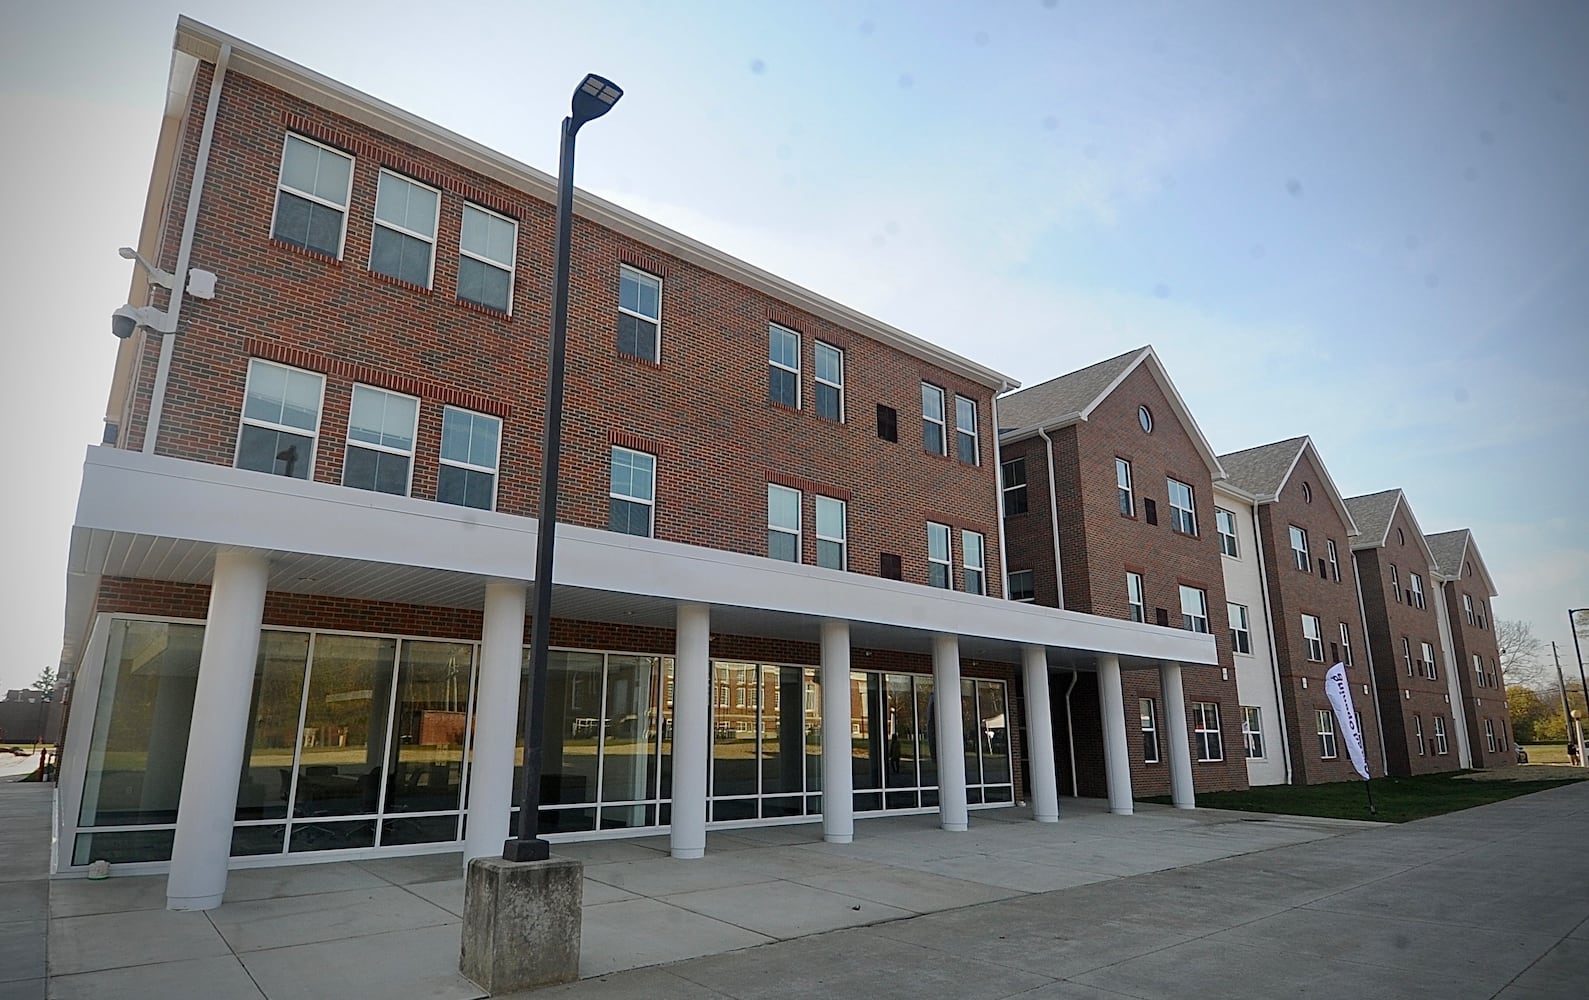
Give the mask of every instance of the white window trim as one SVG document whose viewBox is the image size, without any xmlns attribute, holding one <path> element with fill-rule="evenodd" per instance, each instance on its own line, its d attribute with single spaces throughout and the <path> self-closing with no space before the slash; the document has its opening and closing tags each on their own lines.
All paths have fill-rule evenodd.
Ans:
<svg viewBox="0 0 1589 1000">
<path fill-rule="evenodd" d="M 1417 750 L 1419 756 L 1427 756 L 1427 750 L 1422 723 L 1421 716 L 1415 713 L 1414 718 L 1414 727 Z"/>
<path fill-rule="evenodd" d="M 963 573 L 962 577 L 963 591 L 967 593 L 974 593 L 983 596 L 987 596 L 986 549 L 986 539 L 983 533 L 962 529 L 961 545 Z M 975 571 L 980 582 L 978 590 L 974 591 L 964 585 L 967 575 Z M 966 541 L 973 537 L 977 539 L 977 552 L 978 562 L 974 566 L 970 561 L 970 547 Z"/>
<path fill-rule="evenodd" d="M 1464 607 L 1466 620 L 1468 625 L 1472 626 L 1476 625 L 1477 620 L 1475 615 L 1473 601 L 1470 594 L 1464 593 L 1463 595 Z"/>
<path fill-rule="evenodd" d="M 1167 476 L 1167 492 L 1172 514 L 1172 529 L 1190 536 L 1197 536 L 1198 530 L 1195 503 L 1195 492 L 1192 486 Z M 1181 507 L 1176 498 L 1176 488 L 1178 486 L 1185 490 L 1188 507 Z"/>
<path fill-rule="evenodd" d="M 237 434 L 234 443 L 233 468 L 237 467 L 244 426 L 253 426 L 300 436 L 306 435 L 311 438 L 307 481 L 313 481 L 320 434 L 320 428 L 323 420 L 326 379 L 323 374 L 258 358 L 250 358 L 245 377 L 245 389 Z M 241 414 L 246 408 L 248 392 L 252 384 L 256 365 L 269 366 L 288 371 L 312 376 L 319 381 L 320 391 L 317 403 L 314 429 L 310 432 L 304 429 L 248 417 Z"/>
<path fill-rule="evenodd" d="M 1180 599 L 1183 621 L 1183 629 L 1187 626 L 1186 618 L 1192 618 L 1194 623 L 1200 619 L 1203 625 L 1202 629 L 1191 628 L 1186 630 L 1201 634 L 1210 634 L 1211 626 L 1209 621 L 1206 591 L 1201 589 L 1182 584 L 1179 588 Z M 1197 599 L 1200 606 L 1200 614 L 1196 615 L 1188 614 L 1186 607 L 1186 598 L 1189 593 L 1197 595 Z"/>
<path fill-rule="evenodd" d="M 953 534 L 951 526 L 929 521 L 927 525 L 927 560 L 929 565 L 928 584 L 932 587 L 932 567 L 936 565 L 942 565 L 948 588 L 938 588 L 954 590 L 953 555 Z M 946 549 L 945 559 L 940 560 L 934 558 L 932 554 L 932 537 L 935 528 L 942 530 Z"/>
<path fill-rule="evenodd" d="M 1242 718 L 1244 749 L 1248 760 L 1267 760 L 1267 747 L 1263 736 L 1261 706 L 1242 706 Z M 1258 752 L 1253 752 L 1255 745 Z M 1255 720 L 1257 725 L 1252 725 Z"/>
<path fill-rule="evenodd" d="M 1395 563 L 1389 564 L 1391 580 L 1391 585 L 1395 601 L 1398 603 L 1403 603 L 1402 589 L 1400 585 L 1399 572 Z"/>
<path fill-rule="evenodd" d="M 346 485 L 347 464 L 347 454 L 353 447 L 390 454 L 407 456 L 408 460 L 408 475 L 403 496 L 412 496 L 412 488 L 415 469 L 415 457 L 418 441 L 417 429 L 422 405 L 420 398 L 366 383 L 355 383 L 350 395 L 349 418 L 344 453 L 342 485 Z M 414 400 L 414 420 L 409 439 L 414 445 L 406 450 L 352 439 L 352 401 L 361 388 L 384 395 Z"/>
<path fill-rule="evenodd" d="M 1302 571 L 1312 573 L 1310 546 L 1306 529 L 1293 525 L 1288 525 L 1291 550 L 1293 554 L 1293 563 L 1296 568 Z M 1298 544 L 1300 539 L 1300 548 Z"/>
<path fill-rule="evenodd" d="M 947 431 L 947 400 L 949 395 L 943 388 L 932 383 L 923 382 L 922 417 L 924 424 L 935 424 L 940 430 L 940 450 L 934 453 L 941 455 L 948 455 L 949 441 Z M 927 413 L 925 394 L 929 389 L 937 393 L 939 415 L 936 419 Z"/>
<path fill-rule="evenodd" d="M 428 237 L 423 234 L 378 218 L 376 204 L 371 205 L 372 230 L 370 256 L 365 268 L 375 274 L 373 266 L 374 246 L 375 242 L 373 228 L 383 228 L 430 244 L 429 271 L 424 287 L 428 290 L 433 290 L 437 254 L 436 250 L 439 233 L 439 218 L 442 200 L 441 190 L 390 169 L 382 168 L 379 175 L 389 175 L 401 181 L 433 192 L 436 196 L 436 207 L 432 224 L 432 235 Z M 382 276 L 400 281 L 405 280 L 383 273 Z"/>
<path fill-rule="evenodd" d="M 968 464 L 980 466 L 980 439 L 978 430 L 979 412 L 977 400 L 955 394 L 954 398 L 956 415 L 956 438 L 953 454 L 959 461 L 959 436 L 965 435 L 971 438 L 974 461 Z M 963 402 L 970 404 L 972 424 L 969 430 L 961 426 L 960 417 L 960 405 Z"/>
<path fill-rule="evenodd" d="M 618 451 L 634 455 L 643 455 L 651 460 L 652 478 L 650 500 L 629 495 L 614 493 L 609 486 L 609 504 L 615 499 L 651 508 L 648 524 L 649 530 L 645 537 L 656 537 L 656 520 L 657 510 L 656 499 L 658 487 L 658 457 L 651 453 L 612 444 L 609 448 L 609 460 L 608 467 L 610 484 L 612 461 Z"/>
<path fill-rule="evenodd" d="M 1438 680 L 1437 666 L 1435 659 L 1434 649 L 1431 643 L 1427 642 L 1421 642 L 1421 651 L 1424 655 L 1425 669 L 1425 676 L 1429 679 L 1434 680 Z"/>
<path fill-rule="evenodd" d="M 1133 470 L 1131 461 L 1116 456 L 1115 460 L 1117 475 L 1117 505 L 1120 494 L 1124 493 L 1130 510 L 1121 512 L 1122 516 L 1136 517 L 1136 513 Z M 1122 471 L 1125 479 L 1124 486 L 1120 483 Z"/>
<path fill-rule="evenodd" d="M 1484 721 L 1486 734 L 1487 748 L 1488 752 L 1493 753 L 1499 753 L 1493 721 L 1487 717 Z"/>
<path fill-rule="evenodd" d="M 1426 608 L 1426 602 L 1423 590 L 1421 574 L 1409 573 L 1409 587 L 1413 605 L 1421 610 Z"/>
<path fill-rule="evenodd" d="M 1339 755 L 1339 747 L 1335 730 L 1335 721 L 1332 713 L 1328 710 L 1316 710 L 1316 727 L 1320 741 L 1321 753 L 1321 759 L 1337 759 Z"/>
<path fill-rule="evenodd" d="M 801 365 L 803 350 L 803 338 L 800 332 L 774 322 L 769 322 L 769 344 L 768 363 L 769 367 L 792 373 L 795 378 L 795 396 L 794 409 L 802 409 Z M 771 356 L 771 335 L 774 330 L 793 336 L 796 343 L 795 366 L 791 367 L 781 362 L 774 361 Z"/>
<path fill-rule="evenodd" d="M 1331 577 L 1334 582 L 1340 582 L 1341 578 L 1337 547 L 1333 539 L 1326 539 L 1328 560 L 1331 568 Z"/>
<path fill-rule="evenodd" d="M 1344 665 L 1349 667 L 1353 665 L 1352 658 L 1349 627 L 1348 623 L 1340 621 L 1339 626 L 1342 658 L 1341 661 Z"/>
<path fill-rule="evenodd" d="M 1143 759 L 1145 764 L 1159 763 L 1163 757 L 1158 736 L 1158 729 L 1157 707 L 1155 699 L 1149 698 L 1139 698 L 1139 723 L 1140 731 L 1143 737 Z M 1151 733 L 1153 753 L 1151 758 L 1147 756 L 1147 738 Z M 1143 705 L 1147 705 L 1147 712 L 1144 718 L 1141 711 Z M 1142 724 L 1145 717 L 1146 724 Z"/>
<path fill-rule="evenodd" d="M 295 132 L 288 132 L 283 140 L 277 175 L 277 191 L 284 190 L 296 196 L 341 212 L 343 216 L 340 239 L 335 260 L 343 259 L 347 236 L 351 194 L 357 161 L 355 157 L 343 151 Z M 338 205 L 325 199 L 285 184 L 282 180 L 285 168 L 286 151 L 290 139 L 296 139 L 346 159 L 349 164 L 347 190 L 342 204 Z M 273 205 L 269 234 L 271 238 L 275 238 L 275 227 L 280 200 L 276 198 Z"/>
<path fill-rule="evenodd" d="M 848 547 L 847 542 L 847 502 L 838 499 L 817 494 L 815 500 L 817 506 L 816 527 L 816 537 L 819 544 L 818 565 L 820 565 L 820 543 L 824 541 L 836 543 L 840 546 L 840 570 L 847 570 Z M 822 529 L 821 507 L 824 502 L 837 504 L 839 509 L 841 534 L 836 537 L 823 534 Z"/>
<path fill-rule="evenodd" d="M 1128 571 L 1126 575 L 1127 588 L 1128 610 L 1137 608 L 1140 612 L 1139 616 L 1131 618 L 1131 621 L 1146 622 L 1145 582 L 1142 574 Z M 1136 601 L 1132 601 L 1131 584 L 1134 579 L 1137 585 Z"/>
<path fill-rule="evenodd" d="M 1487 675 L 1484 667 L 1482 654 L 1473 654 L 1474 667 L 1477 678 L 1477 684 L 1480 686 L 1488 686 L 1487 681 Z"/>
<path fill-rule="evenodd" d="M 1204 763 L 1220 762 L 1224 760 L 1222 739 L 1222 729 L 1218 703 L 1210 702 L 1194 702 L 1192 706 L 1193 736 L 1198 748 L 1197 762 Z M 1218 752 L 1218 756 L 1208 755 L 1207 751 L 1210 747 Z M 1210 712 L 1212 716 L 1212 726 L 1208 725 Z"/>
<path fill-rule="evenodd" d="M 845 384 L 847 357 L 843 349 L 820 340 L 814 340 L 814 380 L 816 384 L 829 386 L 837 391 L 839 404 L 837 422 L 842 424 L 847 422 Z M 839 379 L 837 383 L 820 376 L 821 366 L 816 363 L 816 358 L 825 349 L 833 352 L 838 356 Z"/>
<path fill-rule="evenodd" d="M 1227 601 L 1227 611 L 1230 618 L 1230 628 L 1232 632 L 1232 652 L 1236 655 L 1252 655 L 1252 642 L 1249 610 L 1247 606 Z M 1246 650 L 1238 649 L 1235 639 L 1237 633 L 1246 636 Z M 1237 623 L 1238 617 L 1241 623 L 1239 629 Z"/>
<path fill-rule="evenodd" d="M 1322 623 L 1318 616 L 1304 613 L 1300 615 L 1305 648 L 1308 661 L 1313 662 L 1324 662 L 1324 647 L 1322 637 Z M 1311 635 L 1309 628 L 1310 622 L 1312 626 Z"/>
<path fill-rule="evenodd" d="M 1403 658 L 1407 676 L 1412 678 L 1415 674 L 1411 649 L 1409 637 L 1403 636 L 1401 640 Z"/>
<path fill-rule="evenodd" d="M 767 532 L 792 535 L 795 545 L 794 549 L 796 558 L 791 562 L 803 564 L 803 493 L 799 490 L 777 484 L 769 483 L 767 489 L 768 510 L 767 511 Z M 794 495 L 795 502 L 796 522 L 793 530 L 771 523 L 772 505 L 771 500 L 775 490 Z"/>
<path fill-rule="evenodd" d="M 629 315 L 654 326 L 656 331 L 655 340 L 656 344 L 654 358 L 644 359 L 660 365 L 661 359 L 662 335 L 660 318 L 663 310 L 664 282 L 663 278 L 627 264 L 619 264 L 620 292 L 619 314 Z M 625 271 L 656 283 L 657 291 L 657 314 L 654 318 L 636 310 L 627 309 L 621 305 L 621 290 L 622 276 Z"/>
<path fill-rule="evenodd" d="M 1216 519 L 1216 532 L 1219 537 L 1222 555 L 1228 558 L 1240 559 L 1240 548 L 1237 522 L 1234 512 L 1216 507 L 1215 511 Z M 1226 532 L 1222 523 L 1222 519 L 1228 519 L 1230 524 L 1230 532 Z M 1230 552 L 1226 550 L 1226 542 L 1228 538 Z"/>
<path fill-rule="evenodd" d="M 506 315 L 511 316 L 516 286 L 516 266 L 519 232 L 517 220 L 511 218 L 472 202 L 466 202 L 460 212 L 460 225 L 459 248 L 460 256 L 471 258 L 489 267 L 507 271 L 509 280 Z M 507 266 L 486 256 L 465 249 L 462 244 L 462 228 L 463 220 L 471 208 L 509 224 L 513 227 L 512 254 L 514 259 Z M 489 309 L 489 306 L 461 299 L 455 286 L 455 297 Z"/>
<path fill-rule="evenodd" d="M 496 439 L 496 451 L 493 457 L 494 465 L 487 467 L 445 458 L 442 453 L 442 445 L 438 440 L 437 451 L 439 465 L 448 466 L 466 470 L 487 473 L 492 476 L 492 496 L 489 509 L 495 511 L 501 476 L 499 472 L 503 422 L 501 418 L 460 407 L 448 405 L 443 407 L 443 430 L 445 426 L 447 411 L 454 411 L 469 414 L 471 418 L 477 419 L 482 417 L 496 421 L 498 428 Z"/>
<path fill-rule="evenodd" d="M 1436 755 L 1447 755 L 1449 751 L 1449 745 L 1447 737 L 1444 716 L 1438 714 L 1433 717 L 1434 721 L 1434 738 Z"/>
</svg>

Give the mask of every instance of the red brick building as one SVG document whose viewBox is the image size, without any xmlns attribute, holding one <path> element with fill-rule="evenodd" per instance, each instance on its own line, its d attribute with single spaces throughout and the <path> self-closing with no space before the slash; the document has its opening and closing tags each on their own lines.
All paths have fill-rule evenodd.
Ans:
<svg viewBox="0 0 1589 1000">
<path fill-rule="evenodd" d="M 1460 683 L 1461 712 L 1471 756 L 1471 767 L 1484 768 L 1516 763 L 1505 678 L 1502 674 L 1490 601 L 1498 594 L 1470 530 L 1464 528 L 1424 536 L 1435 563 L 1433 573 L 1438 585 L 1436 591 L 1447 626 L 1441 631 L 1449 657 L 1448 670 Z"/>
<path fill-rule="evenodd" d="M 1190 746 L 1194 785 L 1199 792 L 1247 787 L 1220 550 L 1214 528 L 1213 484 L 1224 472 L 1151 346 L 1145 347 L 999 398 L 1006 535 L 1013 596 L 1049 606 L 1213 635 L 1218 651 L 1218 663 L 1185 672 L 1183 705 L 1167 705 L 1158 670 L 1131 670 L 1122 677 L 1133 793 L 1158 796 L 1171 792 L 1171 752 L 1177 743 Z M 1062 774 L 1080 794 L 1101 795 L 1106 785 L 1096 672 L 1081 672 L 1074 686 L 1056 685 L 1056 739 Z M 1168 723 L 1176 715 L 1188 721 L 1179 728 Z"/>
</svg>

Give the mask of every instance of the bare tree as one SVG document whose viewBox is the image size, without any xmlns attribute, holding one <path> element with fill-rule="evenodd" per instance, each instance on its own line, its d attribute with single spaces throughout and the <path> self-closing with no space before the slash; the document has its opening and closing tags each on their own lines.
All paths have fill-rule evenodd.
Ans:
<svg viewBox="0 0 1589 1000">
<path fill-rule="evenodd" d="M 1529 622 L 1521 620 L 1495 620 L 1497 644 L 1500 650 L 1500 661 L 1504 677 L 1509 685 L 1518 685 L 1538 689 L 1556 687 L 1553 667 L 1545 662 L 1545 643 L 1536 636 Z"/>
</svg>

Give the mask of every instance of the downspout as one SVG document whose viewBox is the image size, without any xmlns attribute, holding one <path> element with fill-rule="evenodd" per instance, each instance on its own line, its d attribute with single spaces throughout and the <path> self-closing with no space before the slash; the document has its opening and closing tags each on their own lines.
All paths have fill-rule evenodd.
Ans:
<svg viewBox="0 0 1589 1000">
<path fill-rule="evenodd" d="M 1079 679 L 1079 672 L 1073 668 L 1070 672 L 1071 678 L 1064 696 L 1070 771 L 1072 780 L 1072 790 L 1073 798 L 1079 798 L 1078 770 L 1076 766 L 1074 732 L 1072 723 L 1071 702 L 1071 694 Z"/>
<path fill-rule="evenodd" d="M 189 188 L 188 204 L 174 274 L 176 278 L 167 311 L 174 328 L 181 314 L 193 241 L 198 217 L 222 86 L 232 50 L 230 42 L 221 46 L 215 65 L 193 178 Z M 144 454 L 154 454 L 161 421 L 168 380 L 177 333 L 162 335 L 160 353 L 142 448 Z"/>
<path fill-rule="evenodd" d="M 1282 752 L 1286 785 L 1293 784 L 1293 769 L 1285 711 L 1286 702 L 1279 670 L 1279 665 L 1272 611 L 1268 594 L 1268 575 L 1258 504 L 1254 502 L 1251 507 L 1254 539 L 1260 574 L 1260 594 L 1266 626 L 1267 639 L 1271 660 L 1271 675 L 1276 697 L 1277 714 L 1280 727 Z"/>
<path fill-rule="evenodd" d="M 1007 384 L 994 393 L 991 403 L 991 411 L 993 431 L 994 461 L 996 488 L 995 500 L 996 522 L 998 526 L 998 553 L 1001 572 L 1001 596 L 1007 600 L 1010 596 L 1008 584 L 1009 570 L 1007 558 L 1004 506 L 1003 504 L 1002 457 L 998 418 L 998 392 L 1004 391 L 1008 388 Z"/>
<path fill-rule="evenodd" d="M 1051 527 L 1056 583 L 1056 608 L 1065 609 L 1060 535 L 1058 520 L 1057 495 L 1053 441 L 1040 425 L 1037 429 L 1038 435 L 1045 441 L 1048 487 L 1050 506 Z"/>
<path fill-rule="evenodd" d="M 1366 611 L 1362 592 L 1360 575 L 1356 569 L 1354 554 L 1352 562 L 1353 577 L 1360 617 L 1360 633 L 1363 637 L 1363 644 L 1370 676 L 1370 683 L 1373 694 L 1371 701 L 1374 711 L 1377 731 L 1381 747 L 1382 773 L 1388 776 L 1388 751 L 1384 735 L 1382 716 L 1379 703 L 1379 692 L 1373 659 L 1372 646 L 1366 625 Z"/>
</svg>

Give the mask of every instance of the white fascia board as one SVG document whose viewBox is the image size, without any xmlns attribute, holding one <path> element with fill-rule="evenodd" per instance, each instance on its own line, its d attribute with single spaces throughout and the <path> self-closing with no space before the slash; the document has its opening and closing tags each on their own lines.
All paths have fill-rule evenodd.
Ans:
<svg viewBox="0 0 1589 1000">
<path fill-rule="evenodd" d="M 556 203 L 555 177 L 291 61 L 182 15 L 178 20 L 176 49 L 213 63 L 222 45 L 232 44 L 230 72 L 247 76 L 447 159 L 551 205 Z M 800 310 L 828 320 L 991 389 L 996 394 L 1020 386 L 1016 380 L 750 264 L 592 194 L 576 189 L 574 212 L 581 217 L 763 293 Z"/>
<path fill-rule="evenodd" d="M 1051 433 L 1085 421 L 1086 417 L 1081 412 L 1073 412 L 1054 419 L 1024 427 L 1005 430 L 998 435 L 1001 445 L 1014 443 L 1027 438 L 1037 436 L 1041 433 Z"/>
<path fill-rule="evenodd" d="M 1225 495 L 1253 506 L 1258 506 L 1261 501 L 1257 496 L 1235 485 L 1229 479 L 1215 480 L 1212 487 L 1216 493 Z"/>
<path fill-rule="evenodd" d="M 218 546 L 305 554 L 465 573 L 487 579 L 528 579 L 535 560 L 536 520 L 104 447 L 89 447 L 74 530 L 96 530 L 200 541 Z M 688 545 L 560 524 L 555 579 L 561 585 L 725 607 L 739 607 L 1067 649 L 1203 665 L 1219 663 L 1213 637 L 1176 630 Z"/>
<path fill-rule="evenodd" d="M 1081 419 L 1089 420 L 1092 412 L 1122 384 L 1134 372 L 1146 362 L 1150 375 L 1166 398 L 1177 418 L 1193 439 L 1193 443 L 1205 462 L 1213 480 L 1226 479 L 1226 473 L 1213 450 L 1152 346 L 1148 345 L 1138 351 L 1138 355 L 1081 413 Z"/>
</svg>

